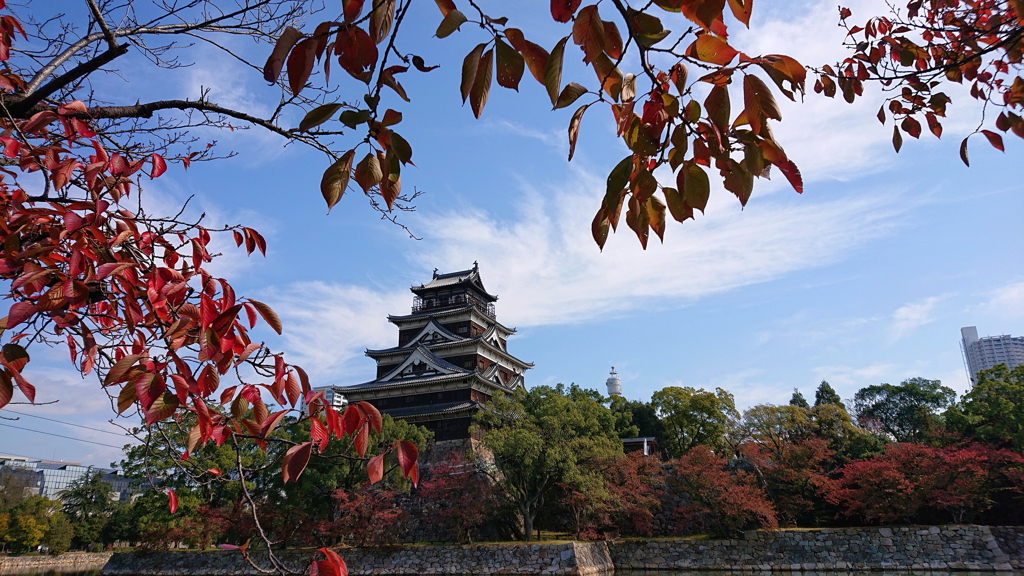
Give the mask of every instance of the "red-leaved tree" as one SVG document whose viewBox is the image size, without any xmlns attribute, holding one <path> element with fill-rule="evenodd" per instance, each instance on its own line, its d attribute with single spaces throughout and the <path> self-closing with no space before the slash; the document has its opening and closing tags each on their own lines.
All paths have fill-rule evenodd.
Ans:
<svg viewBox="0 0 1024 576">
<path fill-rule="evenodd" d="M 776 510 L 761 488 L 753 474 L 743 470 L 730 470 L 726 459 L 715 454 L 705 447 L 699 446 L 692 449 L 675 461 L 672 472 L 668 478 L 668 485 L 683 501 L 676 512 L 676 532 L 681 534 L 704 533 L 725 536 L 756 527 L 772 530 L 778 527 Z"/>
</svg>

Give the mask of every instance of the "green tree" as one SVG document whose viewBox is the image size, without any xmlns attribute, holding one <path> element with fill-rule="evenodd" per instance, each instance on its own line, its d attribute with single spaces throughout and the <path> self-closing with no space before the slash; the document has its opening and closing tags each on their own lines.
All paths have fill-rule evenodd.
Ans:
<svg viewBox="0 0 1024 576">
<path fill-rule="evenodd" d="M 561 384 L 556 387 L 540 386 L 528 390 L 519 390 L 511 395 L 497 395 L 488 404 L 488 408 L 475 416 L 474 433 L 480 434 L 483 446 L 494 455 L 494 468 L 482 467 L 490 475 L 501 493 L 517 513 L 517 523 L 525 540 L 532 540 L 538 516 L 558 485 L 585 490 L 602 484 L 594 481 L 593 464 L 622 453 L 621 442 L 615 426 L 615 415 L 591 395 L 574 386 L 567 390 Z"/>
<path fill-rule="evenodd" d="M 628 436 L 626 426 L 620 426 L 620 436 L 624 438 L 631 437 L 656 437 L 660 443 L 663 432 L 660 419 L 658 418 L 656 409 L 651 403 L 634 400 L 629 400 L 621 396 L 613 396 L 610 400 L 610 408 L 614 413 L 623 415 L 623 422 L 625 422 L 625 414 L 629 415 L 628 421 L 630 425 L 637 427 L 634 436 Z"/>
<path fill-rule="evenodd" d="M 937 413 L 950 405 L 956 398 L 955 391 L 948 387 L 942 386 L 940 381 L 921 378 L 911 378 L 898 385 L 893 385 L 886 383 L 866 387 L 856 393 L 854 399 L 854 411 L 858 422 L 863 426 L 873 429 L 898 442 L 909 442 L 922 440 L 939 425 Z"/>
<path fill-rule="evenodd" d="M 801 392 L 795 387 L 793 393 L 789 402 L 790 405 L 802 408 L 810 408 L 808 402 Z"/>
<path fill-rule="evenodd" d="M 52 521 L 59 522 L 58 515 L 61 515 L 59 502 L 51 500 L 39 495 L 32 495 L 21 501 L 9 511 L 10 516 L 8 533 L 11 549 L 16 552 L 28 552 L 37 548 L 40 544 L 44 544 Z"/>
<path fill-rule="evenodd" d="M 845 411 L 846 407 L 837 393 L 827 381 L 823 380 L 816 390 L 814 406 L 831 405 L 837 406 L 841 408 Z"/>
<path fill-rule="evenodd" d="M 653 393 L 652 404 L 661 420 L 663 431 L 665 447 L 673 456 L 680 456 L 696 446 L 703 445 L 714 449 L 723 448 L 726 444 L 725 437 L 731 422 L 739 417 L 732 394 L 718 387 L 714 393 L 705 390 L 688 387 L 668 387 Z"/>
<path fill-rule="evenodd" d="M 103 473 L 98 470 L 91 470 L 71 483 L 65 491 L 60 494 L 64 512 L 74 527 L 74 534 L 79 544 L 87 547 L 91 544 L 100 542 L 106 525 L 113 511 L 113 504 L 110 485 L 103 481 Z"/>
<path fill-rule="evenodd" d="M 47 547 L 48 551 L 51 555 L 59 555 L 69 550 L 72 539 L 76 534 L 76 529 L 61 511 L 57 510 L 50 516 L 48 524 L 41 543 Z"/>
<path fill-rule="evenodd" d="M 978 373 L 978 382 L 959 402 L 948 409 L 943 416 L 948 429 L 984 441 L 1008 447 L 1024 453 L 1024 364 L 1011 370 L 1003 363 L 992 368 Z"/>
</svg>

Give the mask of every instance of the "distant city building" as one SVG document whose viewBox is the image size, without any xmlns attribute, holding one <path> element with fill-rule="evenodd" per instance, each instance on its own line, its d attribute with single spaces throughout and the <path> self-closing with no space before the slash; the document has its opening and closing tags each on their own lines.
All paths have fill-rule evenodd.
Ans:
<svg viewBox="0 0 1024 576">
<path fill-rule="evenodd" d="M 365 354 L 377 362 L 376 378 L 368 382 L 349 386 L 318 388 L 335 407 L 360 401 L 370 402 L 383 413 L 425 427 L 433 433 L 435 441 L 463 441 L 468 439 L 472 416 L 497 392 L 510 393 L 524 387 L 524 373 L 534 365 L 516 358 L 507 351 L 506 342 L 516 331 L 497 322 L 494 303 L 498 299 L 484 288 L 476 263 L 470 270 L 440 274 L 436 271 L 428 283 L 410 288 L 414 295 L 411 314 L 387 317 L 398 329 L 397 346 L 376 350 L 366 350 Z"/>
<path fill-rule="evenodd" d="M 991 336 L 979 338 L 977 328 L 972 326 L 961 328 L 962 341 L 961 339 L 962 352 L 972 386 L 977 384 L 977 373 L 999 364 L 1005 364 L 1011 369 L 1024 364 L 1024 337 L 1014 337 L 1009 335 Z"/>
<path fill-rule="evenodd" d="M 71 483 L 93 470 L 102 471 L 102 479 L 111 486 L 112 498 L 119 501 L 128 500 L 134 490 L 134 483 L 120 474 L 117 470 L 87 466 L 77 463 L 62 462 L 45 460 L 35 460 L 22 457 L 0 455 L 0 481 L 9 478 L 25 486 L 27 493 L 40 495 L 52 499 L 59 499 L 59 493 L 67 489 Z"/>
<path fill-rule="evenodd" d="M 610 376 L 606 381 L 607 391 L 609 396 L 621 396 L 622 392 L 621 381 L 617 374 L 613 366 L 610 372 Z"/>
</svg>

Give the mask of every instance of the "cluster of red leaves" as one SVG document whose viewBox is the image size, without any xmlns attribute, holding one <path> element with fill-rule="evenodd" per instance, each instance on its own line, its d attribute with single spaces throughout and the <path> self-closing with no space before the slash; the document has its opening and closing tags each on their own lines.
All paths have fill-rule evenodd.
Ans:
<svg viewBox="0 0 1024 576">
<path fill-rule="evenodd" d="M 767 119 L 781 120 L 781 113 L 768 85 L 753 73 L 759 69 L 790 99 L 804 92 L 805 70 L 795 59 L 784 55 L 748 56 L 729 45 L 725 0 L 659 0 L 641 10 L 617 6 L 618 21 L 602 19 L 597 3 L 580 8 L 581 1 L 552 0 L 551 15 L 556 22 L 573 24 L 571 32 L 548 50 L 526 39 L 522 30 L 507 26 L 509 18 L 488 16 L 472 5 L 480 20 L 472 20 L 451 0 L 435 0 L 442 16 L 435 37 L 446 38 L 470 21 L 491 37 L 468 52 L 462 64 L 460 92 L 476 117 L 481 117 L 493 83 L 516 91 L 526 70 L 544 87 L 554 109 L 568 107 L 589 93 L 592 100 L 576 109 L 568 125 L 569 160 L 574 154 L 582 118 L 589 107 L 600 101 L 609 104 L 618 133 L 632 153 L 610 172 L 606 196 L 593 222 L 594 239 L 603 249 L 609 230 L 616 229 L 625 205 L 626 222 L 646 248 L 651 229 L 663 240 L 667 214 L 682 223 L 705 209 L 711 189 L 706 169 L 717 168 L 725 186 L 745 205 L 752 193 L 754 178 L 768 177 L 771 165 L 779 169 L 798 192 L 802 192 L 802 176 L 772 134 Z M 337 120 L 352 130 L 365 123 L 371 150 L 356 164 L 356 148 L 342 153 L 324 173 L 320 188 L 329 208 L 337 203 L 353 179 L 366 194 L 380 193 L 390 211 L 401 190 L 400 168 L 411 161 L 410 145 L 390 128 L 402 115 L 390 109 L 381 115 L 378 108 L 381 88 L 386 86 L 406 102 L 410 98 L 395 76 L 410 69 L 405 65 L 384 66 L 385 54 L 377 46 L 396 33 L 405 12 L 396 14 L 396 0 L 343 2 L 343 20 L 321 22 L 310 35 L 289 27 L 282 33 L 264 68 L 265 79 L 275 83 L 285 70 L 289 89 L 297 96 L 309 80 L 315 65 L 322 60 L 327 81 L 333 58 L 350 76 L 367 83 L 366 107 L 330 103 L 311 110 L 300 124 L 300 130 L 310 130 L 330 120 L 344 107 Z M 599 87 L 591 91 L 577 82 L 562 83 L 563 62 L 569 39 L 583 51 L 583 63 L 594 70 Z M 694 25 L 668 48 L 670 34 L 653 9 L 681 14 Z M 639 74 L 623 73 L 619 67 L 631 45 L 639 51 L 644 70 Z M 751 0 L 728 0 L 729 11 L 742 25 L 750 25 Z M 653 175 L 661 165 L 676 173 L 676 187 L 661 186 Z M 733 114 L 729 86 L 742 76 L 742 106 Z M 651 64 L 653 51 L 677 60 L 663 71 Z M 423 72 L 431 70 L 419 56 L 411 56 L 412 66 Z M 688 64 L 707 72 L 689 83 Z M 637 81 L 649 81 L 651 88 L 638 98 Z M 695 92 L 709 92 L 702 105 Z"/>
<path fill-rule="evenodd" d="M 848 26 L 845 21 L 853 15 L 848 8 L 840 8 L 840 16 L 848 30 L 848 43 L 854 54 L 835 66 L 824 65 L 814 86 L 815 91 L 833 98 L 839 90 L 848 103 L 862 95 L 865 80 L 880 80 L 897 94 L 888 98 L 877 113 L 883 125 L 889 115 L 893 120 L 893 145 L 898 153 L 904 141 L 901 132 L 918 139 L 922 131 L 922 118 L 937 139 L 942 133 L 942 123 L 950 98 L 943 92 L 935 90 L 945 81 L 970 84 L 970 97 L 1001 110 L 993 123 L 996 129 L 1024 138 L 1024 122 L 1019 112 L 1024 105 L 1024 52 L 1020 40 L 1024 24 L 1024 4 L 1018 0 L 908 0 L 905 13 L 894 12 L 892 17 L 874 17 L 861 26 Z M 1004 151 L 1002 135 L 989 129 L 978 129 L 993 147 Z M 960 147 L 961 160 L 969 165 L 966 137 Z"/>
<path fill-rule="evenodd" d="M 833 456 L 827 445 L 827 441 L 819 438 L 813 438 L 783 443 L 774 450 L 757 442 L 747 442 L 741 445 L 740 451 L 744 458 L 760 472 L 761 480 L 769 489 L 779 517 L 787 525 L 803 525 L 799 522 L 814 512 L 821 505 L 820 487 L 832 465 Z"/>
<path fill-rule="evenodd" d="M 669 477 L 670 486 L 683 495 L 684 502 L 676 511 L 678 533 L 708 533 L 728 535 L 754 527 L 774 530 L 778 525 L 776 510 L 751 473 L 743 470 L 728 470 L 728 460 L 713 453 L 706 447 L 700 446 L 692 449 L 677 460 Z"/>
<path fill-rule="evenodd" d="M 323 61 L 325 78 L 329 82 L 332 56 L 336 57 L 339 65 L 352 77 L 368 84 L 372 82 L 379 55 L 377 46 L 388 37 L 395 18 L 396 0 L 381 0 L 372 2 L 368 13 L 362 16 L 365 0 L 346 0 L 343 4 L 344 22 L 321 22 L 310 36 L 288 26 L 279 38 L 264 67 L 264 78 L 269 82 L 276 82 L 286 67 L 289 89 L 297 96 L 308 81 L 315 63 Z M 412 149 L 406 140 L 391 128 L 402 120 L 402 114 L 390 108 L 378 119 L 379 91 L 376 96 L 366 98 L 367 109 L 346 109 L 337 119 L 353 130 L 364 123 L 377 148 L 372 147 L 359 162 L 355 163 L 356 148 L 343 152 L 324 173 L 320 189 L 330 210 L 340 200 L 352 179 L 368 195 L 374 190 L 379 193 L 390 211 L 401 192 L 401 167 L 411 163 Z M 309 131 L 330 120 L 343 106 L 340 102 L 320 106 L 308 112 L 300 123 L 299 130 Z M 394 65 L 379 71 L 375 89 L 387 86 L 404 100 L 410 100 L 395 75 L 409 71 L 409 66 Z M 421 58 L 413 57 L 414 65 L 423 72 L 434 68 L 424 66 Z"/>
<path fill-rule="evenodd" d="M 370 428 L 380 432 L 381 416 L 373 406 L 359 402 L 338 413 L 312 388 L 304 371 L 248 336 L 260 318 L 280 335 L 282 322 L 270 307 L 250 298 L 238 298 L 226 278 L 215 278 L 204 268 L 210 261 L 211 232 L 198 224 L 133 212 L 121 204 L 139 189 L 146 166 L 152 179 L 166 172 L 166 160 L 156 153 L 139 159 L 106 151 L 82 102 L 74 101 L 52 109 L 46 108 L 24 121 L 3 121 L 3 155 L 16 159 L 20 173 L 42 173 L 46 189 L 33 196 L 20 185 L 18 172 L 0 169 L 0 233 L 4 252 L 0 256 L 0 277 L 10 282 L 7 297 L 14 301 L 6 317 L 0 320 L 0 334 L 12 333 L 0 354 L 0 409 L 11 401 L 15 384 L 30 403 L 35 401 L 36 389 L 21 375 L 29 360 L 28 345 L 40 342 L 66 342 L 72 362 L 83 375 L 98 372 L 104 388 L 115 401 L 119 414 L 137 408 L 148 425 L 192 412 L 196 418 L 183 459 L 208 442 L 253 441 L 264 449 L 282 418 L 293 412 L 312 421 L 311 441 L 294 444 L 283 457 L 282 472 L 285 483 L 299 478 L 314 450 L 323 451 L 330 437 L 348 438 L 359 457 L 365 457 Z M 368 462 L 371 481 L 380 479 L 384 457 L 394 451 L 404 476 L 418 482 L 417 449 L 404 440 Z M 252 228 L 233 227 L 234 241 L 249 253 L 266 251 L 266 240 Z M 10 45 L 14 20 L 5 15 L 0 22 L 0 44 Z M 245 363 L 263 382 L 247 383 L 239 369 Z M 222 388 L 221 379 L 234 369 L 240 383 Z M 178 507 L 175 493 L 167 490 L 171 513 Z M 271 415 L 265 396 L 284 409 Z"/>
<path fill-rule="evenodd" d="M 473 535 L 493 513 L 494 505 L 494 491 L 492 486 L 471 461 L 459 454 L 434 465 L 430 468 L 429 478 L 423 481 L 417 494 L 423 499 L 429 511 L 429 517 L 438 523 L 441 530 L 459 542 L 470 542 Z"/>
<path fill-rule="evenodd" d="M 842 507 L 845 515 L 873 523 L 911 522 L 921 514 L 930 510 L 942 513 L 951 521 L 962 522 L 990 508 L 999 492 L 1008 492 L 1019 498 L 1024 498 L 1024 455 L 982 444 L 937 448 L 915 442 L 889 445 L 884 453 L 868 459 L 851 462 L 840 470 L 836 479 L 824 484 L 824 495 L 829 501 Z"/>
<path fill-rule="evenodd" d="M 649 536 L 653 534 L 655 513 L 660 509 L 665 490 L 665 471 L 659 458 L 645 456 L 639 452 L 633 452 L 597 465 L 601 485 L 589 491 L 564 485 L 559 504 L 567 510 L 573 518 L 572 528 L 579 539 L 604 539 L 622 534 L 637 536 Z"/>
<path fill-rule="evenodd" d="M 408 516 L 408 511 L 403 509 L 398 502 L 398 493 L 392 490 L 367 487 L 351 491 L 337 490 L 334 495 L 338 513 L 338 519 L 334 524 L 333 533 L 350 545 L 361 546 L 382 546 L 396 543 L 404 521 Z"/>
</svg>

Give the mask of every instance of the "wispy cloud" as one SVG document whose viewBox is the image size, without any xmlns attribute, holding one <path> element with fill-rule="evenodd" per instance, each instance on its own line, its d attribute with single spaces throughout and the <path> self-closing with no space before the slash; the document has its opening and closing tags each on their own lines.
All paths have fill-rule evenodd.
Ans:
<svg viewBox="0 0 1024 576">
<path fill-rule="evenodd" d="M 1024 317 L 1024 282 L 1014 282 L 998 288 L 991 291 L 987 294 L 988 298 L 984 306 L 989 312 L 1009 318 L 1017 318 Z"/>
<path fill-rule="evenodd" d="M 893 312 L 890 330 L 890 340 L 894 342 L 919 327 L 935 321 L 935 309 L 937 304 L 947 296 L 936 296 L 906 304 L 898 308 Z"/>
<path fill-rule="evenodd" d="M 624 224 L 601 254 L 589 234 L 591 213 L 600 200 L 604 182 L 598 177 L 577 170 L 568 182 L 555 182 L 545 189 L 527 188 L 517 214 L 500 216 L 476 210 L 418 214 L 417 226 L 428 239 L 411 246 L 407 257 L 423 275 L 436 266 L 444 270 L 464 269 L 479 260 L 488 289 L 500 295 L 499 318 L 507 325 L 524 327 L 578 323 L 653 306 L 680 308 L 709 295 L 777 278 L 794 271 L 836 262 L 850 249 L 884 235 L 899 225 L 901 208 L 891 199 L 899 194 L 859 193 L 857 197 L 824 202 L 804 198 L 798 203 L 768 201 L 741 213 L 735 200 L 722 191 L 714 195 L 706 217 L 670 226 L 664 246 L 653 239 L 647 252 L 641 250 L 634 235 Z M 394 344 L 394 327 L 385 322 L 386 313 L 403 313 L 410 305 L 405 285 L 383 290 L 351 285 L 309 283 L 282 287 L 266 296 L 287 322 L 287 347 L 314 372 L 330 377 L 367 369 L 366 361 L 348 364 L 364 347 Z"/>
<path fill-rule="evenodd" d="M 289 359 L 307 370 L 316 385 L 335 384 L 338 378 L 371 378 L 373 374 L 373 362 L 362 358 L 362 349 L 397 345 L 397 329 L 385 320 L 388 314 L 399 314 L 409 309 L 412 296 L 398 287 L 392 291 L 376 291 L 368 288 L 319 282 L 305 282 L 267 291 L 265 297 L 286 321 L 285 346 L 289 353 Z"/>
</svg>

